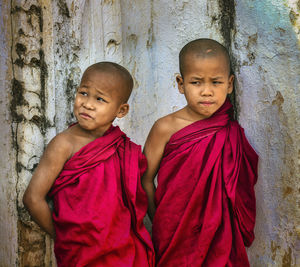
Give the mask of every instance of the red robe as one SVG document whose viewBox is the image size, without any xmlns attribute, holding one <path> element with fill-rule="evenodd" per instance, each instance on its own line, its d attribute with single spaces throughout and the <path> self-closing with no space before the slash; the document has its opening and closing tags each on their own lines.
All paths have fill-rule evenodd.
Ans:
<svg viewBox="0 0 300 267">
<path fill-rule="evenodd" d="M 146 170 L 146 161 L 139 146 L 131 142 L 118 127 L 112 127 L 104 135 L 91 142 L 79 150 L 65 165 L 59 176 L 56 180 L 49 195 L 53 198 L 54 205 L 53 218 L 56 234 L 55 251 L 58 267 L 64 267 L 76 266 L 114 267 L 118 266 L 123 267 L 154 267 L 154 252 L 150 236 L 143 224 L 143 219 L 147 210 L 147 197 L 141 186 L 140 180 L 141 174 Z"/>
<path fill-rule="evenodd" d="M 256 210 L 254 188 L 257 178 L 257 168 L 258 156 L 247 141 L 243 130 L 236 121 L 231 120 L 232 106 L 227 99 L 223 106 L 210 118 L 196 122 L 180 130 L 173 135 L 166 146 L 158 174 L 158 185 L 155 195 L 156 211 L 153 222 L 153 240 L 155 249 L 157 253 L 157 266 L 162 267 L 191 267 L 221 267 L 225 266 L 244 267 L 249 266 L 248 258 L 246 253 L 245 246 L 250 246 L 254 238 L 255 214 Z"/>
</svg>

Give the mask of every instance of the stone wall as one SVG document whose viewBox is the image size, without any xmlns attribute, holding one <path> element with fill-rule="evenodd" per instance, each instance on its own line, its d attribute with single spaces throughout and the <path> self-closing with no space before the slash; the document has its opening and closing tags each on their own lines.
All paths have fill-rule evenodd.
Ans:
<svg viewBox="0 0 300 267">
<path fill-rule="evenodd" d="M 238 117 L 251 143 L 260 156 L 258 185 L 256 185 L 257 209 L 256 240 L 248 251 L 252 266 L 300 266 L 300 191 L 299 178 L 300 144 L 299 107 L 300 71 L 300 20 L 299 16 L 300 2 L 295 0 L 243 0 L 239 1 L 153 0 L 149 1 L 135 0 L 15 0 L 11 1 L 3 0 L 0 5 L 1 62 L 0 82 L 2 90 L 0 104 L 1 141 L 0 218 L 0 266 L 55 266 L 52 241 L 31 220 L 21 201 L 23 193 L 46 145 L 56 133 L 61 131 L 74 119 L 71 111 L 74 92 L 83 71 L 88 65 L 101 60 L 115 61 L 127 67 L 134 76 L 135 86 L 130 101 L 130 113 L 124 118 L 116 122 L 138 143 L 143 144 L 151 126 L 156 119 L 185 105 L 185 99 L 177 92 L 175 77 L 178 72 L 178 53 L 181 47 L 190 40 L 202 37 L 213 38 L 225 44 L 230 51 L 236 77 L 234 102 Z"/>
</svg>

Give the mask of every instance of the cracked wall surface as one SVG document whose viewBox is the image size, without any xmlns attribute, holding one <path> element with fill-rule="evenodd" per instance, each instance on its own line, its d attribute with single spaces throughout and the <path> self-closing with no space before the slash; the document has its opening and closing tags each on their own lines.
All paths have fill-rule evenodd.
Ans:
<svg viewBox="0 0 300 267">
<path fill-rule="evenodd" d="M 236 76 L 235 93 L 232 98 L 240 122 L 250 142 L 260 156 L 258 183 L 256 187 L 257 199 L 257 211 L 256 238 L 248 253 L 252 266 L 300 266 L 300 190 L 299 181 L 300 143 L 299 108 L 300 63 L 300 0 L 240 0 L 212 0 L 208 1 L 182 0 L 175 1 L 143 0 L 3 0 L 0 5 L 1 21 L 1 69 L 0 78 L 1 86 L 0 115 L 1 131 L 0 154 L 2 171 L 0 182 L 0 238 L 5 241 L 0 244 L 0 266 L 55 266 L 52 241 L 32 222 L 21 201 L 23 193 L 46 145 L 56 133 L 62 131 L 73 121 L 72 104 L 76 87 L 85 68 L 95 62 L 103 60 L 115 61 L 128 68 L 134 77 L 135 85 L 130 101 L 130 112 L 126 117 L 115 122 L 137 143 L 143 144 L 150 128 L 156 119 L 180 108 L 185 105 L 185 99 L 177 92 L 175 77 L 178 72 L 178 53 L 182 46 L 191 40 L 202 37 L 213 38 L 223 43 L 230 51 L 233 70 Z"/>
</svg>

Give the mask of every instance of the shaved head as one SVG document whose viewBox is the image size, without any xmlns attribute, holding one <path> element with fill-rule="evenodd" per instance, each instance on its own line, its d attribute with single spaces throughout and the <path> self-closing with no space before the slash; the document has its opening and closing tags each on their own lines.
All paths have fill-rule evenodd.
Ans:
<svg viewBox="0 0 300 267">
<path fill-rule="evenodd" d="M 215 40 L 202 38 L 203 39 L 197 39 L 190 42 L 184 46 L 181 50 L 179 54 L 179 64 L 181 76 L 183 77 L 184 75 L 186 64 L 186 60 L 188 56 L 190 57 L 200 58 L 219 57 L 223 57 L 225 58 L 228 70 L 228 75 L 232 74 L 231 73 L 230 58 L 227 50 L 225 47 Z"/>
<path fill-rule="evenodd" d="M 119 79 L 122 83 L 122 87 L 118 89 L 118 92 L 120 96 L 123 103 L 127 102 L 129 98 L 133 88 L 133 79 L 131 75 L 127 69 L 116 63 L 112 62 L 98 62 L 88 67 L 83 74 L 82 79 L 82 81 L 86 74 L 94 71 L 97 72 L 107 73 L 113 75 L 115 79 Z"/>
</svg>

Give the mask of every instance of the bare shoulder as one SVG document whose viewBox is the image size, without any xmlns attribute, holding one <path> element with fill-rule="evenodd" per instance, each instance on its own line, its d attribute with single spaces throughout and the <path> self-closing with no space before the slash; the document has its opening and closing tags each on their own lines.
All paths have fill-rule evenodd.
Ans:
<svg viewBox="0 0 300 267">
<path fill-rule="evenodd" d="M 152 128 L 153 128 L 153 130 L 159 134 L 168 136 L 168 135 L 172 134 L 172 129 L 171 129 L 173 125 L 174 121 L 174 117 L 172 115 L 174 114 L 170 114 L 168 115 L 163 117 L 157 120 L 154 124 Z"/>
<path fill-rule="evenodd" d="M 73 151 L 74 143 L 74 137 L 71 131 L 66 130 L 56 135 L 49 143 L 46 149 L 46 152 L 55 152 L 60 155 L 64 157 L 64 158 L 68 158 L 72 155 Z"/>
<path fill-rule="evenodd" d="M 157 120 L 153 126 L 153 130 L 159 134 L 164 137 L 169 141 L 169 140 L 173 134 L 192 123 L 191 121 L 186 118 L 185 113 L 185 108 L 182 109 L 177 111 L 169 114 Z"/>
<path fill-rule="evenodd" d="M 149 133 L 145 144 L 144 151 L 147 157 L 148 152 L 153 150 L 158 151 L 161 155 L 163 151 L 165 146 L 173 133 L 172 125 L 173 119 L 173 118 L 170 113 L 169 115 L 168 115 L 157 120 L 153 125 Z"/>
</svg>

